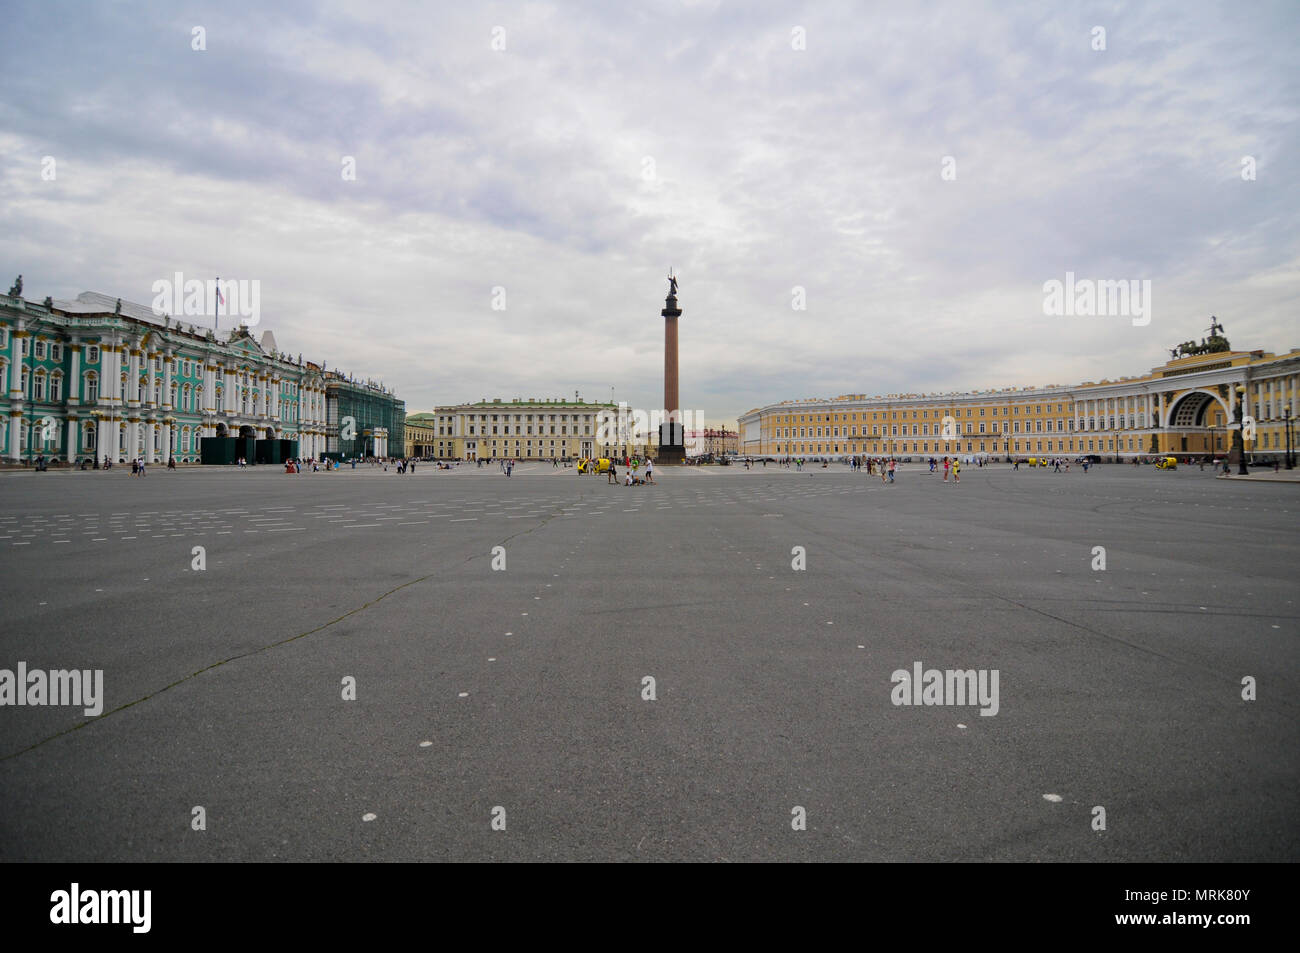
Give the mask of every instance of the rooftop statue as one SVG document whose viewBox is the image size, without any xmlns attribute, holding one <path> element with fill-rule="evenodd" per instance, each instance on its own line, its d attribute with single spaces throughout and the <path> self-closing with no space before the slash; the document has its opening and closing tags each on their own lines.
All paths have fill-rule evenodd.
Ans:
<svg viewBox="0 0 1300 953">
<path fill-rule="evenodd" d="M 21 273 L 17 278 L 15 282 L 11 287 L 9 291 L 10 296 L 18 297 L 22 295 L 23 287 L 23 281 Z"/>
</svg>

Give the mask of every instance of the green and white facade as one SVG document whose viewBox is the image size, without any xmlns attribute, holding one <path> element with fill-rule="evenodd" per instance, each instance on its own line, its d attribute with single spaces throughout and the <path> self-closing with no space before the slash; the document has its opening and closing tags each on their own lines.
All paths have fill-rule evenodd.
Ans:
<svg viewBox="0 0 1300 953">
<path fill-rule="evenodd" d="M 151 462 L 198 462 L 201 437 L 236 436 L 298 440 L 301 457 L 319 457 L 327 448 L 326 376 L 320 367 L 279 352 L 269 330 L 256 340 L 245 327 L 223 334 L 166 316 L 156 316 L 150 308 L 87 291 L 73 301 L 32 302 L 16 296 L 0 294 L 0 414 L 5 422 L 0 438 L 0 457 L 7 463 L 28 463 L 41 454 L 74 463 L 83 457 L 124 461 L 140 456 Z"/>
</svg>

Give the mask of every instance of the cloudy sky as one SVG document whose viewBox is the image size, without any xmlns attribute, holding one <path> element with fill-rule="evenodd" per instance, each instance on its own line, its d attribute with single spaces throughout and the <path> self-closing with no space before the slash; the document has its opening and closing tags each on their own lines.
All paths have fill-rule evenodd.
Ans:
<svg viewBox="0 0 1300 953">
<path fill-rule="evenodd" d="M 620 398 L 644 408 L 662 404 L 662 306 L 670 264 L 680 278 L 682 404 L 717 422 L 784 398 L 1070 383 L 1144 372 L 1219 316 L 1234 347 L 1285 351 L 1300 345 L 1300 126 L 1300 3 L 1269 3 L 663 3 L 515 4 L 359 2 L 84 3 L 6 2 L 0 39 L 7 70 L 0 96 L 0 264 L 6 284 L 22 271 L 28 298 L 69 298 L 89 289 L 149 304 L 154 281 L 174 275 L 260 280 L 261 322 L 285 349 L 395 386 L 410 412 L 486 396 Z M 1152 281 L 1151 323 L 1120 316 L 1045 316 L 1043 284 L 1069 271 L 1084 279 Z"/>
</svg>

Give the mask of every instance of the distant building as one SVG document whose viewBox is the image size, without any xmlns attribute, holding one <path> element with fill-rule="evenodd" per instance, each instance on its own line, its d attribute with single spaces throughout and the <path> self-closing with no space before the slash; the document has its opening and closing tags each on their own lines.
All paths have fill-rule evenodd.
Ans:
<svg viewBox="0 0 1300 953">
<path fill-rule="evenodd" d="M 417 458 L 437 456 L 435 439 L 436 433 L 436 415 L 429 413 L 419 413 L 406 416 L 404 442 L 406 456 Z"/>
<path fill-rule="evenodd" d="M 739 452 L 739 433 L 733 430 L 708 428 L 686 432 L 686 448 L 689 456 L 693 456 L 735 454 Z"/>
<path fill-rule="evenodd" d="M 279 351 L 270 330 L 255 338 L 245 326 L 220 334 L 190 322 L 156 314 L 149 307 L 86 291 L 72 301 L 31 302 L 17 295 L 0 295 L 0 413 L 8 424 L 0 428 L 0 454 L 6 462 L 29 462 L 39 455 L 74 462 L 81 458 L 125 460 L 143 456 L 148 462 L 198 462 L 202 437 L 235 436 L 298 441 L 300 457 L 317 456 L 324 451 L 339 406 L 357 416 L 360 434 L 368 427 L 392 428 L 398 414 L 366 416 L 373 388 L 344 382 L 341 375 Z M 401 405 L 387 393 L 387 403 Z"/>
<path fill-rule="evenodd" d="M 1300 410 L 1300 348 L 1280 356 L 1260 350 L 1231 351 L 1225 338 L 1211 337 L 1217 349 L 1182 345 L 1170 360 L 1141 376 L 1071 385 L 940 394 L 847 395 L 829 399 L 789 400 L 748 411 L 739 420 L 741 454 L 784 456 L 983 454 L 990 456 L 1093 454 L 1124 458 L 1153 454 L 1208 454 L 1229 451 L 1239 387 L 1243 388 L 1243 414 L 1254 420 L 1245 445 L 1250 453 L 1280 454 L 1286 446 L 1286 420 Z"/>
<path fill-rule="evenodd" d="M 599 416 L 614 411 L 614 405 L 574 399 L 521 399 L 507 400 L 497 399 L 437 407 L 433 411 L 412 415 L 420 433 L 432 431 L 427 438 L 430 455 L 438 458 L 471 460 L 495 458 L 540 459 L 589 457 L 605 452 L 605 445 L 599 442 Z"/>
<path fill-rule="evenodd" d="M 325 452 L 345 457 L 393 457 L 404 454 L 405 404 L 395 396 L 391 390 L 374 381 L 359 381 L 332 370 L 323 373 L 326 397 L 327 432 Z"/>
</svg>

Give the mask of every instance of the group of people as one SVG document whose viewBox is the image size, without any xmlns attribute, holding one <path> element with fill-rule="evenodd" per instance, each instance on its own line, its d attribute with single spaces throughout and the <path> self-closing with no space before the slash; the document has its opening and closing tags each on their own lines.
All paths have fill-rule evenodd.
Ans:
<svg viewBox="0 0 1300 953">
<path fill-rule="evenodd" d="M 624 486 L 654 484 L 653 471 L 653 461 L 648 458 L 643 461 L 637 458 L 625 458 Z M 608 484 L 618 484 L 617 462 L 611 460 L 608 472 Z M 644 463 L 644 477 L 640 476 L 638 472 Z"/>
</svg>

